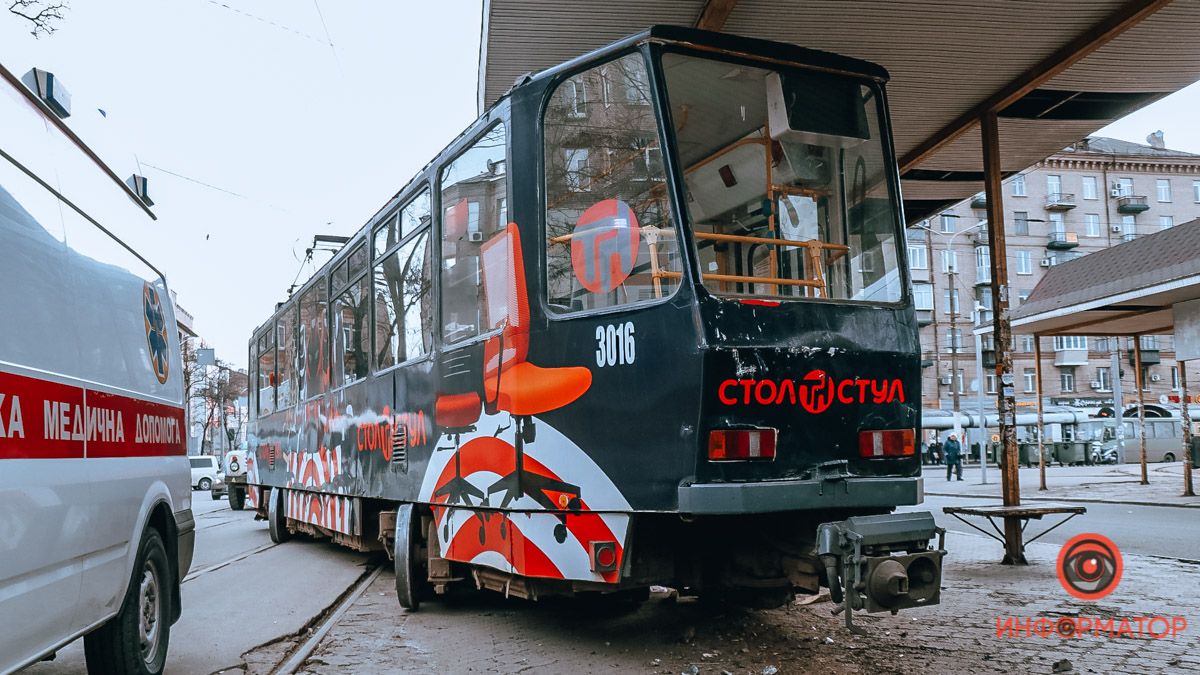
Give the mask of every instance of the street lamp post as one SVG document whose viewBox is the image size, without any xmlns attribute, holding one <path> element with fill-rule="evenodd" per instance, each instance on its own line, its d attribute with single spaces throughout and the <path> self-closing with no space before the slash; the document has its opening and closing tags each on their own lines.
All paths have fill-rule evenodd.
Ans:
<svg viewBox="0 0 1200 675">
<path fill-rule="evenodd" d="M 976 329 L 974 338 L 976 354 L 976 400 L 979 419 L 979 439 L 981 455 L 981 484 L 988 484 L 987 473 L 987 439 L 984 406 L 984 387 L 982 357 L 982 337 Z M 982 313 L 984 306 L 977 301 L 974 310 L 974 326 L 978 329 L 982 322 Z"/>
<path fill-rule="evenodd" d="M 952 257 L 954 241 L 958 236 L 987 225 L 987 220 L 981 220 L 976 224 L 950 234 L 946 239 L 943 258 L 948 280 L 948 307 L 950 315 L 951 386 L 952 406 L 955 433 L 961 435 L 963 431 L 960 425 L 960 380 L 958 374 L 958 353 L 962 345 L 962 340 L 958 328 L 959 308 L 957 298 L 958 287 L 955 282 L 957 278 L 957 257 Z M 939 232 L 926 225 L 917 227 L 937 236 L 944 236 L 945 233 Z M 983 450 L 983 442 L 981 437 L 980 446 L 982 463 L 986 464 L 986 457 Z M 959 216 L 952 214 L 943 214 L 943 217 L 959 218 Z M 977 387 L 982 387 L 982 382 L 978 382 Z M 982 420 L 980 426 L 982 434 Z"/>
</svg>

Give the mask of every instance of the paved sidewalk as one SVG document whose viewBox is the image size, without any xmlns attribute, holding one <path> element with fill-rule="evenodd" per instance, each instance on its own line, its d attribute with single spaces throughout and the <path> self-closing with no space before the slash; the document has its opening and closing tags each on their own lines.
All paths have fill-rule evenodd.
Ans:
<svg viewBox="0 0 1200 675">
<path fill-rule="evenodd" d="M 1072 673 L 1200 673 L 1200 617 L 1193 590 L 1200 585 L 1200 566 L 1148 556 L 1124 555 L 1123 575 L 1115 591 L 1095 603 L 1076 600 L 1062 588 L 1054 569 L 1060 546 L 1035 542 L 1027 548 L 1029 567 L 1000 566 L 1001 545 L 982 536 L 950 534 L 941 605 L 897 614 L 855 615 L 866 636 L 848 635 L 839 617 L 831 616 L 829 601 L 770 610 L 713 610 L 696 603 L 657 595 L 633 615 L 605 616 L 577 599 L 534 603 L 504 599 L 497 593 L 477 593 L 452 601 L 429 602 L 418 613 L 405 613 L 396 605 L 391 575 L 385 572 L 349 611 L 341 624 L 322 644 L 302 672 L 322 675 L 350 671 L 365 675 L 415 672 L 534 673 L 735 673 L 744 674 L 820 672 L 832 675 L 894 673 L 1053 673 L 1056 664 Z M 1120 626 L 1122 618 L 1184 617 L 1189 626 L 1176 636 L 1156 639 L 1129 624 L 1134 633 L 1117 638 L 1091 633 L 1065 639 L 1052 631 L 1065 618 L 1074 622 L 1094 618 Z M 1035 629 L 1014 636 L 996 632 L 1010 616 Z"/>
<path fill-rule="evenodd" d="M 1019 478 L 1022 498 L 1060 501 L 1102 502 L 1170 506 L 1200 507 L 1200 497 L 1183 497 L 1183 467 L 1181 462 L 1153 463 L 1148 465 L 1149 485 L 1140 485 L 1140 465 L 1134 464 L 1088 466 L 1046 466 L 1047 491 L 1039 490 L 1039 471 L 1037 467 L 1021 468 Z M 978 464 L 964 467 L 964 481 L 946 481 L 946 466 L 926 465 L 924 471 L 926 493 L 932 495 L 986 497 L 1000 498 L 1001 494 L 1000 471 L 996 466 L 988 466 L 988 485 L 980 484 L 981 472 Z M 1195 487 L 1200 490 L 1200 469 L 1194 472 Z"/>
</svg>

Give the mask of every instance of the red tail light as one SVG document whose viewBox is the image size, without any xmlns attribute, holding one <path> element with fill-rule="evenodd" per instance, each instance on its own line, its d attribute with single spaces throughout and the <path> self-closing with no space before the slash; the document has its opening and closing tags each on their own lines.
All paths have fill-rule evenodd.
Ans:
<svg viewBox="0 0 1200 675">
<path fill-rule="evenodd" d="M 859 446 L 860 456 L 866 458 L 895 457 L 911 456 L 915 454 L 915 434 L 913 429 L 902 429 L 900 430 L 862 431 L 859 436 Z"/>
<path fill-rule="evenodd" d="M 777 429 L 737 429 L 735 430 L 715 430 L 710 432 L 708 446 L 708 460 L 715 461 L 774 460 L 776 452 Z"/>
</svg>

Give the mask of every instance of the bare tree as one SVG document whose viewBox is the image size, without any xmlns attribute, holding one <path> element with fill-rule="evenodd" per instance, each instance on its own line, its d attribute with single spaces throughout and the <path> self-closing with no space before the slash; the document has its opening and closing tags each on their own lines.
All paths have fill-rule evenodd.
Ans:
<svg viewBox="0 0 1200 675">
<path fill-rule="evenodd" d="M 234 370 L 227 363 L 217 360 L 215 375 L 206 378 L 199 385 L 197 393 L 205 401 L 205 444 L 210 442 L 207 430 L 219 430 L 224 432 L 223 447 L 230 448 L 240 432 L 245 421 L 246 410 L 238 405 L 239 400 L 247 396 L 248 388 L 248 377 L 246 373 Z"/>
<path fill-rule="evenodd" d="M 57 24 L 64 19 L 66 10 L 70 7 L 64 0 L 11 0 L 8 10 L 13 14 L 30 22 L 33 27 L 30 34 L 37 38 L 53 34 L 58 28 Z"/>
</svg>

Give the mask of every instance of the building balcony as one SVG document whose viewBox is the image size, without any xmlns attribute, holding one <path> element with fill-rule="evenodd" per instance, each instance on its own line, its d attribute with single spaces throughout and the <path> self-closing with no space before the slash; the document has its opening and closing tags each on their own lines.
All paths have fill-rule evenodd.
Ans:
<svg viewBox="0 0 1200 675">
<path fill-rule="evenodd" d="M 1158 349 L 1149 349 L 1143 348 L 1141 351 L 1141 358 L 1143 366 L 1155 365 L 1161 363 L 1160 353 Z M 1128 353 L 1128 361 L 1131 366 L 1136 364 L 1136 359 L 1135 350 L 1129 348 Z"/>
<path fill-rule="evenodd" d="M 922 369 L 930 367 L 934 365 L 936 360 L 935 358 L 936 356 L 935 352 L 927 351 L 922 353 L 921 364 Z"/>
<path fill-rule="evenodd" d="M 1066 193 L 1051 193 L 1047 195 L 1045 207 L 1047 211 L 1064 211 L 1072 209 L 1076 207 L 1076 198 L 1074 194 Z"/>
<path fill-rule="evenodd" d="M 1048 235 L 1047 248 L 1055 250 L 1067 250 L 1075 248 L 1079 245 L 1078 237 L 1077 233 L 1069 232 L 1052 231 Z"/>
<path fill-rule="evenodd" d="M 991 283 L 991 271 L 990 266 L 977 266 L 975 280 L 975 285 L 987 285 Z"/>
<path fill-rule="evenodd" d="M 969 235 L 971 239 L 976 246 L 986 246 L 990 245 L 988 228 L 982 227 Z"/>
<path fill-rule="evenodd" d="M 1143 212 L 1149 209 L 1146 196 L 1122 195 L 1117 198 L 1117 209 L 1120 214 L 1135 214 Z"/>
<path fill-rule="evenodd" d="M 935 322 L 934 313 L 930 310 L 916 310 L 916 318 L 919 326 L 926 326 Z"/>
<path fill-rule="evenodd" d="M 1089 362 L 1089 352 L 1087 348 L 1081 349 L 1064 349 L 1055 351 L 1054 366 L 1086 366 Z"/>
<path fill-rule="evenodd" d="M 970 202 L 970 207 L 973 209 L 987 209 L 987 203 L 985 193 L 977 193 Z"/>
<path fill-rule="evenodd" d="M 1132 241 L 1137 238 L 1137 234 L 1132 232 L 1131 232 L 1121 234 L 1121 241 L 1126 242 Z"/>
</svg>

